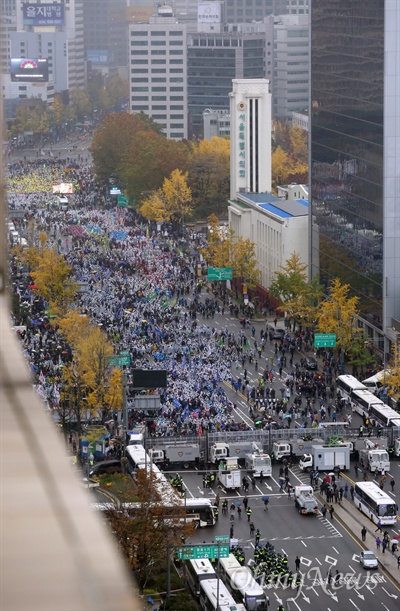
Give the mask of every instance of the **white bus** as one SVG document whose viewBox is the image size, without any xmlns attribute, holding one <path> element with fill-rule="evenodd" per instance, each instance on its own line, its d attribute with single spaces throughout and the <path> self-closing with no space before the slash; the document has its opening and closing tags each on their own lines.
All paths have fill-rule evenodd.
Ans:
<svg viewBox="0 0 400 611">
<path fill-rule="evenodd" d="M 216 579 L 217 577 L 214 569 L 209 559 L 199 559 L 197 560 L 189 560 L 186 565 L 187 576 L 188 582 L 189 587 L 193 594 L 198 601 L 200 594 L 200 582 L 206 579 Z"/>
<path fill-rule="evenodd" d="M 126 456 L 128 463 L 128 470 L 134 478 L 137 470 L 145 469 L 151 478 L 166 511 L 165 519 L 174 517 L 174 510 L 179 508 L 181 512 L 185 510 L 185 522 L 194 522 L 199 527 L 211 526 L 215 525 L 216 520 L 213 506 L 210 499 L 204 498 L 182 498 L 172 486 L 162 471 L 155 465 L 143 446 L 139 445 L 128 445 L 126 448 Z M 126 506 L 131 505 L 131 509 L 137 504 L 125 504 Z"/>
<path fill-rule="evenodd" d="M 354 497 L 354 503 L 358 509 L 368 516 L 370 520 L 377 524 L 380 519 L 382 525 L 392 525 L 396 523 L 397 517 L 397 506 L 394 500 L 387 494 L 374 482 L 359 482 L 355 484 Z"/>
<path fill-rule="evenodd" d="M 207 579 L 200 582 L 200 606 L 205 611 L 246 611 L 246 607 L 242 604 L 237 604 L 225 585 L 221 579 Z"/>
<path fill-rule="evenodd" d="M 256 582 L 250 569 L 246 566 L 242 566 L 232 553 L 228 558 L 220 558 L 219 563 L 223 576 L 225 582 L 229 589 L 234 593 L 238 593 L 245 606 L 248 611 L 264 611 L 268 609 L 268 600 L 261 586 Z"/>
<path fill-rule="evenodd" d="M 351 375 L 339 375 L 336 381 L 337 391 L 340 391 L 341 395 L 349 399 L 353 391 L 358 390 L 365 390 L 366 386 L 361 382 Z"/>
<path fill-rule="evenodd" d="M 386 405 L 372 393 L 366 389 L 364 390 L 356 390 L 352 392 L 351 397 L 351 401 L 352 409 L 361 415 L 366 417 L 371 418 L 371 411 L 373 406 L 382 407 Z"/>
<path fill-rule="evenodd" d="M 376 404 L 371 406 L 371 410 L 370 414 L 372 418 L 378 421 L 380 425 L 387 426 L 398 426 L 398 422 L 400 419 L 400 414 L 385 404 L 381 405 Z"/>
</svg>

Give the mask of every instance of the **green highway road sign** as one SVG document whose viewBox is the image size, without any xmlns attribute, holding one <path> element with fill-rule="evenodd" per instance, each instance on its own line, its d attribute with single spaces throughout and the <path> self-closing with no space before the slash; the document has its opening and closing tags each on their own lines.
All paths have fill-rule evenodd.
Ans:
<svg viewBox="0 0 400 611">
<path fill-rule="evenodd" d="M 114 355 L 112 356 L 106 357 L 107 365 L 111 366 L 112 367 L 116 367 L 130 365 L 130 356 L 126 355 Z"/>
<path fill-rule="evenodd" d="M 124 350 L 120 352 L 119 355 L 120 356 L 128 356 L 130 355 L 130 351 L 128 350 Z"/>
<path fill-rule="evenodd" d="M 128 207 L 129 204 L 128 199 L 127 197 L 126 197 L 121 194 L 120 193 L 117 197 L 117 205 L 120 207 Z"/>
<path fill-rule="evenodd" d="M 181 560 L 210 559 L 223 558 L 229 558 L 230 549 L 229 545 L 200 545 L 198 546 L 189 546 L 183 547 L 178 549 L 178 558 Z"/>
<path fill-rule="evenodd" d="M 314 337 L 314 346 L 318 348 L 321 347 L 335 347 L 336 345 L 336 334 L 315 334 Z"/>
<path fill-rule="evenodd" d="M 225 543 L 229 544 L 230 540 L 230 537 L 227 535 L 216 535 L 214 539 L 216 543 Z"/>
<path fill-rule="evenodd" d="M 207 270 L 207 280 L 211 281 L 216 280 L 232 280 L 232 268 L 215 268 L 209 267 Z"/>
</svg>

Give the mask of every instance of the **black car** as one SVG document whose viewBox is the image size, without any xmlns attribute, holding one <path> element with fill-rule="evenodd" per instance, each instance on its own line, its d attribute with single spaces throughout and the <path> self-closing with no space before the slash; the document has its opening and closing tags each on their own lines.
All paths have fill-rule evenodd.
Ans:
<svg viewBox="0 0 400 611">
<path fill-rule="evenodd" d="M 309 370 L 316 370 L 317 368 L 317 362 L 315 358 L 313 357 L 306 357 L 305 360 L 305 368 Z"/>
<path fill-rule="evenodd" d="M 111 459 L 113 460 L 108 460 L 97 463 L 90 467 L 89 472 L 89 477 L 96 477 L 101 475 L 108 474 L 118 473 L 122 471 L 121 461 L 117 459 Z"/>
</svg>

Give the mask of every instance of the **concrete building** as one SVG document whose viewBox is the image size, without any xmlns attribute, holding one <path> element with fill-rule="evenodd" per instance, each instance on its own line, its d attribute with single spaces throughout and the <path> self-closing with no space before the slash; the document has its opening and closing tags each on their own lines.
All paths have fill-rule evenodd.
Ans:
<svg viewBox="0 0 400 611">
<path fill-rule="evenodd" d="M 230 134 L 230 115 L 228 111 L 220 110 L 206 109 L 203 113 L 203 123 L 204 139 L 208 140 L 215 136 L 218 137 L 225 137 L 229 138 Z"/>
<path fill-rule="evenodd" d="M 231 135 L 230 140 L 230 189 L 231 199 L 235 198 L 237 193 L 269 193 L 271 189 L 271 95 L 269 89 L 269 81 L 265 79 L 234 79 L 232 83 L 233 87 L 230 98 Z"/>
<path fill-rule="evenodd" d="M 203 136 L 203 111 L 208 108 L 229 112 L 229 95 L 232 89 L 232 79 L 243 79 L 267 78 L 272 80 L 273 74 L 272 58 L 273 40 L 273 20 L 265 20 L 265 22 L 254 24 L 227 25 L 221 33 L 209 33 L 201 32 L 188 34 L 188 104 L 193 134 L 197 136 Z"/>
<path fill-rule="evenodd" d="M 300 111 L 308 107 L 309 99 L 309 27 L 307 15 L 292 15 L 281 15 L 275 20 L 274 29 L 274 67 L 273 92 L 273 114 L 274 118 L 290 120 L 294 111 Z"/>
<path fill-rule="evenodd" d="M 168 138 L 179 139 L 187 138 L 188 133 L 187 80 L 187 61 L 186 28 L 185 24 L 178 24 L 170 7 L 163 4 L 150 19 L 150 23 L 137 23 L 129 25 L 129 71 L 130 93 L 130 109 L 132 113 L 143 111 L 161 125 L 165 134 Z"/>
<path fill-rule="evenodd" d="M 284 186 L 277 186 L 277 194 L 279 198 L 292 201 L 301 200 L 308 201 L 308 186 L 303 184 L 293 184 L 295 183 Z"/>
<path fill-rule="evenodd" d="M 297 127 L 307 132 L 309 131 L 309 120 L 308 111 L 303 111 L 305 112 L 292 112 L 292 116 L 291 123 L 293 127 Z"/>
<path fill-rule="evenodd" d="M 15 4 L 4 6 L 10 15 L 2 18 L 2 49 L 2 93 L 6 109 L 14 108 L 18 100 L 34 97 L 52 103 L 55 93 L 62 93 L 75 86 L 83 87 L 85 83 L 85 66 L 83 42 L 83 0 L 73 0 L 50 3 L 41 1 L 27 2 L 16 0 Z M 48 58 L 49 72 L 49 83 L 11 82 L 9 61 L 11 57 L 16 58 Z"/>
<path fill-rule="evenodd" d="M 224 18 L 226 23 L 234 23 L 232 24 L 257 21 L 259 22 L 264 20 L 264 18 L 273 15 L 277 15 L 286 14 L 288 11 L 288 0 L 246 0 L 245 2 L 242 0 L 225 0 L 224 5 Z"/>
<path fill-rule="evenodd" d="M 128 58 L 127 50 L 128 44 L 128 26 L 126 8 L 127 4 L 126 0 L 91 0 L 84 2 L 84 43 L 86 60 L 90 61 L 91 68 L 100 71 L 104 74 L 108 74 L 116 67 L 127 68 Z"/>
<path fill-rule="evenodd" d="M 360 321 L 368 335 L 384 344 L 384 337 L 391 341 L 397 341 L 400 333 L 400 185 L 399 181 L 400 151 L 399 93 L 400 89 L 400 3 L 396 0 L 364 0 L 350 6 L 347 0 L 313 0 L 311 15 L 311 168 L 311 201 L 310 214 L 314 215 L 320 234 L 320 241 L 312 240 L 312 270 L 326 286 L 335 277 L 350 285 L 352 294 L 359 297 Z M 384 351 L 390 350 L 386 339 Z"/>
<path fill-rule="evenodd" d="M 259 268 L 261 273 L 261 286 L 268 288 L 274 279 L 274 275 L 287 260 L 293 252 L 298 253 L 302 262 L 307 264 L 309 259 L 308 236 L 308 201 L 302 199 L 296 200 L 287 200 L 281 199 L 269 193 L 238 193 L 236 197 L 230 200 L 228 209 L 229 217 L 229 224 L 236 234 L 255 243 L 255 250 Z"/>
</svg>

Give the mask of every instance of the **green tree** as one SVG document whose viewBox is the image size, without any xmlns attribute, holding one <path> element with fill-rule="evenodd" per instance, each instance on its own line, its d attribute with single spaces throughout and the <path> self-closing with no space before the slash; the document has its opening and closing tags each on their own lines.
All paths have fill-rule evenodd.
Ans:
<svg viewBox="0 0 400 611">
<path fill-rule="evenodd" d="M 90 114 L 92 110 L 92 106 L 89 97 L 88 93 L 83 88 L 75 87 L 70 90 L 69 98 L 70 96 L 70 103 L 75 114 L 76 121 L 82 122 L 86 116 Z"/>
<path fill-rule="evenodd" d="M 194 215 L 197 218 L 203 218 L 208 216 L 212 210 L 216 215 L 226 210 L 227 202 L 229 198 L 230 178 L 230 144 L 228 140 L 221 138 L 214 137 L 209 140 L 202 140 L 198 143 L 192 144 L 192 153 L 189 160 L 187 168 L 189 174 L 188 179 L 188 183 L 192 191 Z"/>
</svg>

